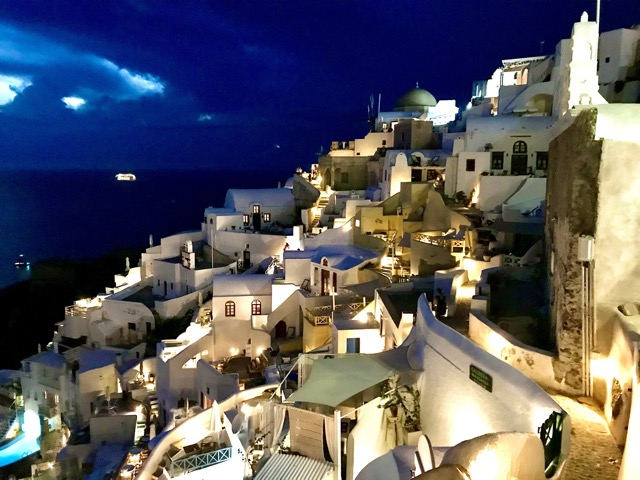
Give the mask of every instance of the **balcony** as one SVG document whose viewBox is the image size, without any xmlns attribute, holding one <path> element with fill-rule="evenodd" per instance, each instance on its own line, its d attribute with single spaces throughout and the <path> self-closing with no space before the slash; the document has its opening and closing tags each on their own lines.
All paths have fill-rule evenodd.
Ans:
<svg viewBox="0 0 640 480">
<path fill-rule="evenodd" d="M 169 470 L 171 478 L 175 478 L 177 476 L 183 475 L 228 461 L 232 458 L 232 448 L 230 447 L 223 448 L 208 452 L 198 453 L 188 457 L 172 461 Z M 185 453 L 189 447 L 184 447 Z M 203 449 L 205 448 L 203 444 Z"/>
<path fill-rule="evenodd" d="M 333 318 L 350 319 L 354 317 L 363 307 L 362 302 L 354 302 L 352 303 L 336 305 L 335 310 L 332 309 L 332 306 L 320 306 L 309 309 L 305 309 L 304 318 L 310 323 L 315 326 L 333 325 Z"/>
<path fill-rule="evenodd" d="M 38 413 L 44 417 L 48 418 L 52 418 L 59 414 L 60 413 L 59 408 L 57 405 L 53 405 L 48 402 L 44 405 L 40 404 L 38 406 Z"/>
</svg>

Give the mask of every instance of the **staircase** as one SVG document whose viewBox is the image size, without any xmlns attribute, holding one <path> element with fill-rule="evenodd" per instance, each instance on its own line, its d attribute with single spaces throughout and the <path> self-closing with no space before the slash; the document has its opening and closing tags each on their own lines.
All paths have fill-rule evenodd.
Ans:
<svg viewBox="0 0 640 480">
<path fill-rule="evenodd" d="M 157 392 L 153 391 L 149 392 L 150 409 L 151 413 L 150 412 L 151 417 L 155 416 L 157 419 L 158 415 L 159 409 L 159 404 L 157 394 Z"/>
<path fill-rule="evenodd" d="M 325 191 L 321 191 L 320 196 L 317 201 L 316 208 L 320 210 L 319 214 L 315 215 L 309 230 L 312 231 L 314 227 L 316 227 L 319 225 L 321 216 L 324 212 L 324 210 L 328 204 L 329 200 L 329 194 Z"/>
<path fill-rule="evenodd" d="M 147 420 L 143 417 L 139 416 L 136 425 L 134 441 L 137 444 L 141 438 L 147 434 L 146 429 L 148 423 L 150 424 L 155 415 L 156 419 L 158 416 L 158 407 L 159 405 L 156 391 L 151 391 L 148 395 L 147 401 L 149 405 L 148 413 L 149 417 Z"/>
</svg>

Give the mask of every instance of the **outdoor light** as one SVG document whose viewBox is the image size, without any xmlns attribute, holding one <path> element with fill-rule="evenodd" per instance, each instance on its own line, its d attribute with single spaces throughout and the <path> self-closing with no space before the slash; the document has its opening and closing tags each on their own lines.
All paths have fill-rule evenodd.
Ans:
<svg viewBox="0 0 640 480">
<path fill-rule="evenodd" d="M 231 355 L 234 356 L 238 354 L 239 352 L 238 348 L 234 347 L 232 347 L 231 350 Z"/>
<path fill-rule="evenodd" d="M 22 428 L 27 438 L 36 438 L 40 436 L 41 431 L 40 420 L 38 414 L 31 410 L 25 410 L 23 423 Z"/>
</svg>

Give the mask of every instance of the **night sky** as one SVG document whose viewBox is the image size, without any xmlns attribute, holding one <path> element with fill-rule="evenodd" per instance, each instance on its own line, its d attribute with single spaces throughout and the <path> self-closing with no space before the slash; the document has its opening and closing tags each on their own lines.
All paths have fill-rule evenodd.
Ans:
<svg viewBox="0 0 640 480">
<path fill-rule="evenodd" d="M 396 99 L 418 82 L 438 99 L 456 99 L 460 108 L 468 103 L 472 81 L 488 78 L 502 59 L 553 53 L 557 41 L 570 36 L 571 28 L 584 9 L 595 19 L 595 1 L 559 0 L 297 1 L 102 1 L 94 0 L 52 1 L 1 0 L 0 5 L 0 168 L 101 168 L 123 170 L 146 168 L 194 168 L 228 166 L 307 167 L 322 144 L 325 152 L 331 140 L 345 140 L 365 135 L 368 95 L 382 93 L 382 110 L 391 109 Z M 602 0 L 601 31 L 640 24 L 640 0 Z"/>
</svg>

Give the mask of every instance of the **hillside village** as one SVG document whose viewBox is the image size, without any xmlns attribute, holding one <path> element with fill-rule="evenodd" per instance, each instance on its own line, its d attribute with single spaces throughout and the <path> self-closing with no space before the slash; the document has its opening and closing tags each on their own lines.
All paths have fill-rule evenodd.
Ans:
<svg viewBox="0 0 640 480">
<path fill-rule="evenodd" d="M 363 138 L 336 141 L 311 167 L 298 169 L 282 188 L 229 189 L 223 206 L 206 207 L 198 228 L 152 242 L 135 265 L 116 277 L 113 289 L 68 306 L 49 344 L 22 361 L 22 370 L 0 372 L 0 468 L 29 456 L 33 478 L 153 480 L 217 478 L 232 479 L 449 479 L 640 478 L 640 459 L 632 454 L 640 448 L 640 277 L 634 240 L 640 235 L 640 203 L 636 198 L 640 167 L 640 27 L 603 32 L 584 13 L 552 55 L 505 59 L 488 79 L 473 83 L 470 103 L 461 113 L 453 100 L 439 100 L 418 84 L 390 108 L 371 98 L 369 128 Z M 593 450 L 582 450 L 583 409 L 604 427 Z M 608 441 L 613 453 L 603 458 L 599 447 Z M 175 331 L 175 338 L 158 338 L 158 333 Z"/>
</svg>

